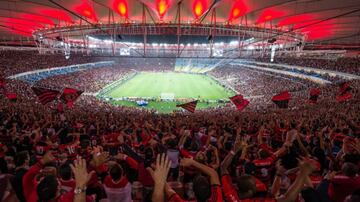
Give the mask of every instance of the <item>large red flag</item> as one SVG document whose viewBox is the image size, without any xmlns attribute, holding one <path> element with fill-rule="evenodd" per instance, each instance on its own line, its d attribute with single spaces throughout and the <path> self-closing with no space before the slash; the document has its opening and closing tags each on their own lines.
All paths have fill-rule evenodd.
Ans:
<svg viewBox="0 0 360 202">
<path fill-rule="evenodd" d="M 4 78 L 0 77 L 0 89 L 3 88 L 5 88 L 6 82 Z"/>
<path fill-rule="evenodd" d="M 336 100 L 339 102 L 344 102 L 350 100 L 352 98 L 352 94 L 351 92 L 352 88 L 350 87 L 349 83 L 345 82 L 341 84 L 339 88 L 338 95 L 336 96 Z"/>
<path fill-rule="evenodd" d="M 280 108 L 288 108 L 288 104 L 291 98 L 291 94 L 287 91 L 283 91 L 285 92 L 282 92 L 272 97 L 272 101 Z"/>
<path fill-rule="evenodd" d="M 5 94 L 5 88 L 6 82 L 4 78 L 0 77 L 0 94 Z"/>
<path fill-rule="evenodd" d="M 322 91 L 318 88 L 314 88 L 310 90 L 310 93 L 309 102 L 314 104 L 317 103 L 318 97 L 320 96 L 321 92 Z"/>
<path fill-rule="evenodd" d="M 232 97 L 229 97 L 229 98 L 234 105 L 236 106 L 239 111 L 243 110 L 249 103 L 249 101 L 243 98 L 243 96 L 239 94 L 240 95 L 236 95 Z"/>
<path fill-rule="evenodd" d="M 37 96 L 40 102 L 44 105 L 55 100 L 60 93 L 60 92 L 56 90 L 48 89 L 40 87 L 33 87 L 31 88 Z"/>
<path fill-rule="evenodd" d="M 83 92 L 83 91 L 78 90 L 71 88 L 65 88 L 60 98 L 66 103 L 69 108 L 71 108 L 72 107 L 74 103 L 77 99 Z"/>
<path fill-rule="evenodd" d="M 63 103 L 60 102 L 58 103 L 56 108 L 58 113 L 63 113 L 64 112 L 64 108 Z"/>
<path fill-rule="evenodd" d="M 194 113 L 197 105 L 198 100 L 196 100 L 194 101 L 182 104 L 176 105 L 176 107 L 180 107 L 192 113 Z"/>
<path fill-rule="evenodd" d="M 15 93 L 10 92 L 6 93 L 6 96 L 10 101 L 15 102 L 17 101 L 17 94 Z"/>
</svg>

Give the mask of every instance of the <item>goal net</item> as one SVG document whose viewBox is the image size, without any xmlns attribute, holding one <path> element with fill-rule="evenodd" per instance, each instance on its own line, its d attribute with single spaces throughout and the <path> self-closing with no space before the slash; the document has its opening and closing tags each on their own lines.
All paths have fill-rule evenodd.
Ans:
<svg viewBox="0 0 360 202">
<path fill-rule="evenodd" d="M 173 93 L 161 93 L 161 99 L 164 100 L 174 100 L 175 98 L 175 94 Z"/>
</svg>

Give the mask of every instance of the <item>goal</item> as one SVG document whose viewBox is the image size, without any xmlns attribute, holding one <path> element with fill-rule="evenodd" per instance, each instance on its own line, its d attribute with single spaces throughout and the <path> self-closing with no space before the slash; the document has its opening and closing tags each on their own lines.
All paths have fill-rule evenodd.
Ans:
<svg viewBox="0 0 360 202">
<path fill-rule="evenodd" d="M 173 93 L 161 93 L 161 99 L 163 100 L 167 100 L 171 101 L 175 99 L 175 94 Z"/>
</svg>

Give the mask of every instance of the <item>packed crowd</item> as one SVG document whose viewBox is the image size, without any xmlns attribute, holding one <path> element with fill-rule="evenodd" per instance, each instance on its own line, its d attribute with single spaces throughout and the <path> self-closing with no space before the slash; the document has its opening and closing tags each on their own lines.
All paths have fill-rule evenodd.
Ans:
<svg viewBox="0 0 360 202">
<path fill-rule="evenodd" d="M 19 94 L 16 102 L 11 102 L 0 94 L 0 197 L 2 201 L 119 201 L 123 202 L 138 201 L 190 201 L 209 202 L 266 201 L 342 201 L 353 202 L 360 200 L 360 140 L 360 102 L 360 83 L 356 81 L 350 82 L 354 96 L 352 100 L 340 104 L 326 95 L 333 96 L 337 89 L 333 86 L 322 87 L 323 97 L 318 104 L 311 105 L 307 104 L 297 105 L 295 110 L 270 108 L 263 110 L 254 110 L 253 106 L 261 105 L 250 98 L 251 103 L 245 111 L 239 112 L 232 108 L 210 109 L 193 113 L 157 114 L 153 112 L 139 109 L 115 106 L 98 100 L 94 97 L 82 95 L 72 108 L 59 109 L 57 103 L 41 105 L 33 94 L 29 85 L 21 81 L 9 81 L 6 88 Z M 234 86 L 242 93 L 266 94 L 265 90 L 242 90 L 240 85 L 246 85 L 250 88 L 258 85 L 272 93 L 292 88 L 300 93 L 306 94 L 308 89 L 302 89 L 302 85 L 289 83 L 283 78 L 270 80 L 270 75 L 244 70 L 235 70 L 246 82 Z M 86 71 L 77 73 L 84 75 L 84 80 L 76 80 L 85 83 L 108 74 L 106 68 L 95 75 Z M 226 69 L 213 72 L 221 78 L 232 79 Z M 264 78 L 264 82 L 252 80 L 251 76 Z M 164 70 L 168 64 L 155 62 Z M 85 84 L 80 84 L 91 91 Z M 55 78 L 59 81 L 66 78 Z M 126 65 L 125 59 L 121 65 Z M 70 78 L 77 79 L 76 75 Z"/>
<path fill-rule="evenodd" d="M 330 70 L 360 75 L 359 69 L 360 67 L 360 58 L 339 58 L 334 60 L 322 59 L 314 59 L 294 58 L 276 58 L 275 63 L 293 65 L 322 69 L 326 70 Z M 266 62 L 268 62 L 268 60 L 262 59 L 258 59 L 258 60 Z"/>
<path fill-rule="evenodd" d="M 83 90 L 84 92 L 91 93 L 96 93 L 107 85 L 125 77 L 131 70 L 127 68 L 111 67 L 102 67 L 102 68 L 80 71 L 68 74 L 61 75 L 50 77 L 46 79 L 41 80 L 35 84 L 38 86 L 44 86 L 48 88 L 55 89 L 62 89 L 66 87 L 74 88 Z"/>
<path fill-rule="evenodd" d="M 69 59 L 65 59 L 64 55 L 56 55 L 52 54 L 46 55 L 40 55 L 35 51 L 0 51 L 0 72 L 2 77 L 7 77 L 19 73 L 35 70 L 56 67 L 87 63 L 98 61 L 100 59 L 79 55 L 75 55 Z"/>
<path fill-rule="evenodd" d="M 266 113 L 226 111 L 218 110 L 198 112 L 192 115 L 187 114 L 159 115 L 146 111 L 112 106 L 89 97 L 78 101 L 74 108 L 59 113 L 48 106 L 43 106 L 30 100 L 18 100 L 15 104 L 1 98 L 0 122 L 1 126 L 1 183 L 0 195 L 4 201 L 9 200 L 13 197 L 23 201 L 86 201 L 106 199 L 110 201 L 160 201 L 165 194 L 168 201 L 196 200 L 201 201 L 272 201 L 276 199 L 280 201 L 291 201 L 304 199 L 306 201 L 343 201 L 357 201 L 360 185 L 359 168 L 359 131 L 360 120 L 358 114 L 360 107 L 358 99 L 342 104 L 331 102 L 318 105 L 304 107 L 295 111 L 281 110 L 273 110 Z M 158 154 L 167 154 L 170 163 L 162 158 L 156 158 Z"/>
<path fill-rule="evenodd" d="M 214 76 L 227 85 L 230 86 L 241 94 L 248 97 L 253 96 L 270 95 L 287 90 L 292 92 L 299 91 L 303 89 L 308 88 L 314 85 L 312 82 L 304 80 L 298 80 L 292 77 L 288 77 L 284 75 L 277 75 L 265 72 L 238 67 L 228 67 L 224 68 L 217 68 L 209 73 Z"/>
</svg>

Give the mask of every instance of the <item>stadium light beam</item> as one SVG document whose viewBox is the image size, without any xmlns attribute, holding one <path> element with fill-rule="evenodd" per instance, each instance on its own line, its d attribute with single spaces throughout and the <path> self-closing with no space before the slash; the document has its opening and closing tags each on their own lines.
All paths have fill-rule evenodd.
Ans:
<svg viewBox="0 0 360 202">
<path fill-rule="evenodd" d="M 284 14 L 284 12 L 279 10 L 275 10 L 271 8 L 267 9 L 266 9 L 261 13 L 256 22 L 256 24 L 260 24 L 268 21 L 271 21 L 276 18 L 282 17 Z"/>
<path fill-rule="evenodd" d="M 113 3 L 113 9 L 121 16 L 126 18 L 127 19 L 129 15 L 128 8 L 128 4 L 127 0 L 115 0 Z"/>
<path fill-rule="evenodd" d="M 162 20 L 164 16 L 170 7 L 170 3 L 169 0 L 156 0 L 156 9 L 161 20 Z"/>
<path fill-rule="evenodd" d="M 208 6 L 208 0 L 193 0 L 192 8 L 193 14 L 196 19 L 199 19 L 204 13 L 207 10 Z"/>
<path fill-rule="evenodd" d="M 75 6 L 74 9 L 77 13 L 85 17 L 95 21 L 98 21 L 98 19 L 94 9 L 93 8 L 87 0 L 83 0 L 81 4 Z"/>
<path fill-rule="evenodd" d="M 237 19 L 242 16 L 247 12 L 247 7 L 244 2 L 243 0 L 237 0 L 233 3 L 229 16 L 229 20 L 230 22 Z"/>
</svg>

